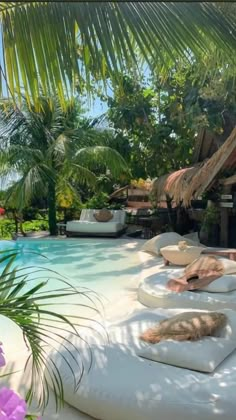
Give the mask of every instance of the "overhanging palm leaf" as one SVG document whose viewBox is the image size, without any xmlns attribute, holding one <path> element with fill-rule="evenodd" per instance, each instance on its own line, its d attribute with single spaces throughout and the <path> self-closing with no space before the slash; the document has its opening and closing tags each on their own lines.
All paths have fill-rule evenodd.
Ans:
<svg viewBox="0 0 236 420">
<path fill-rule="evenodd" d="M 21 330 L 30 350 L 30 355 L 25 368 L 25 375 L 30 376 L 30 388 L 27 397 L 30 403 L 35 397 L 41 410 L 47 405 L 49 396 L 49 382 L 53 389 L 58 409 L 63 402 L 64 391 L 60 373 L 48 354 L 51 349 L 57 349 L 59 343 L 65 338 L 62 345 L 65 352 L 71 354 L 72 349 L 78 351 L 78 358 L 76 362 L 79 371 L 75 372 L 70 369 L 74 382 L 74 387 L 76 391 L 83 374 L 83 361 L 79 362 L 80 358 L 78 350 L 64 336 L 69 332 L 75 337 L 82 339 L 79 328 L 86 320 L 83 316 L 65 315 L 63 310 L 65 299 L 70 302 L 76 297 L 87 297 L 87 304 L 80 305 L 94 310 L 95 315 L 99 313 L 96 301 L 92 297 L 86 289 L 77 289 L 71 286 L 64 278 L 53 272 L 37 267 L 19 268 L 15 266 L 16 251 L 0 251 L 0 266 L 3 267 L 0 276 L 0 314 L 12 320 Z M 56 289 L 49 292 L 45 287 L 49 277 L 57 279 L 59 285 Z M 60 314 L 52 309 L 53 305 L 60 305 Z M 94 321 L 92 328 L 99 324 Z M 79 308 L 79 303 L 73 303 Z M 105 337 L 99 328 L 100 333 Z"/>
<path fill-rule="evenodd" d="M 20 94 L 22 84 L 27 98 L 31 96 L 35 104 L 39 96 L 41 86 L 45 94 L 57 90 L 61 102 L 63 102 L 64 92 L 74 86 L 75 75 L 79 82 L 85 79 L 88 88 L 90 83 L 90 72 L 105 81 L 107 75 L 111 76 L 137 62 L 137 53 L 143 57 L 149 62 L 156 61 L 158 57 L 165 61 L 166 54 L 173 59 L 179 56 L 207 51 L 209 43 L 213 42 L 229 56 L 235 48 L 236 36 L 235 22 L 221 12 L 214 3 L 170 2 L 151 3 L 109 2 L 100 3 L 88 2 L 69 2 L 65 1 L 56 3 L 48 2 L 34 2 L 28 3 L 20 2 L 0 3 L 0 14 L 3 38 L 3 48 L 6 66 L 6 72 L 9 88 L 12 94 Z M 78 60 L 77 43 L 79 43 L 79 53 L 82 60 Z"/>
</svg>

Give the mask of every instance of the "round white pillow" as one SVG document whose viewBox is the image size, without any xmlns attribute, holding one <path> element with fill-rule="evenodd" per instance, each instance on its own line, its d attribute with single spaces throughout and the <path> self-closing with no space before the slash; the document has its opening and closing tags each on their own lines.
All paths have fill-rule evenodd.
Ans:
<svg viewBox="0 0 236 420">
<path fill-rule="evenodd" d="M 217 292 L 221 293 L 228 292 L 235 290 L 236 290 L 236 275 L 232 275 L 234 274 L 230 275 L 225 275 L 220 277 L 209 284 L 203 288 L 198 290 L 200 290 L 205 291 L 213 293 L 217 293 Z"/>
<path fill-rule="evenodd" d="M 191 263 L 195 260 L 200 256 L 203 249 L 202 247 L 198 246 L 188 246 L 184 249 L 180 249 L 179 246 L 175 245 L 173 246 L 167 246 L 163 248 L 160 249 L 162 255 L 166 260 L 175 265 L 180 265 L 185 266 Z"/>
<path fill-rule="evenodd" d="M 173 232 L 167 232 L 162 234 L 158 235 L 144 243 L 144 244 L 141 249 L 142 251 L 149 252 L 156 255 L 160 256 L 161 254 L 160 249 L 170 245 L 176 245 L 181 241 L 185 241 L 189 245 L 197 246 L 198 244 L 191 240 L 182 236 L 177 233 Z"/>
<path fill-rule="evenodd" d="M 218 258 L 222 263 L 224 267 L 224 274 L 232 274 L 236 273 L 236 261 L 231 260 L 227 258 Z"/>
</svg>

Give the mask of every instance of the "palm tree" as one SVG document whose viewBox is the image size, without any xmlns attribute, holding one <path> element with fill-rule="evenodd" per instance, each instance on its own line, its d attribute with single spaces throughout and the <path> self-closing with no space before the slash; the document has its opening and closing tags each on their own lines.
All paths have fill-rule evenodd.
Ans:
<svg viewBox="0 0 236 420">
<path fill-rule="evenodd" d="M 96 175 L 91 169 L 95 162 L 108 168 L 115 177 L 121 173 L 128 172 L 128 168 L 122 156 L 115 150 L 109 147 L 94 144 L 105 135 L 95 130 L 79 126 L 76 120 L 75 105 L 68 103 L 65 112 L 56 99 L 48 99 L 40 97 L 40 109 L 38 113 L 32 104 L 25 103 L 21 111 L 11 106 L 1 113 L 0 120 L 1 155 L 0 164 L 0 173 L 6 176 L 14 170 L 20 178 L 9 189 L 8 200 L 12 200 L 18 210 L 26 206 L 33 197 L 47 197 L 50 235 L 55 235 L 57 230 L 56 221 L 56 194 L 65 190 L 69 190 L 76 194 L 76 186 L 78 182 L 92 187 L 96 186 Z"/>
<path fill-rule="evenodd" d="M 88 89 L 92 78 L 105 82 L 108 77 L 114 77 L 121 71 L 127 69 L 143 60 L 150 64 L 159 62 L 161 66 L 168 66 L 169 61 L 181 57 L 187 57 L 188 59 L 210 49 L 213 43 L 229 60 L 234 57 L 236 34 L 234 14 L 224 13 L 224 8 L 218 7 L 216 3 L 168 2 L 149 3 L 135 2 L 77 2 L 62 1 L 58 2 L 0 2 L 0 12 L 3 53 L 4 57 L 1 67 L 1 88 L 7 87 L 9 93 L 14 97 L 20 97 L 23 88 L 28 101 L 32 100 L 36 104 L 42 86 L 44 96 L 57 91 L 62 104 L 65 92 L 71 91 L 77 85 L 81 88 L 85 83 Z"/>
</svg>

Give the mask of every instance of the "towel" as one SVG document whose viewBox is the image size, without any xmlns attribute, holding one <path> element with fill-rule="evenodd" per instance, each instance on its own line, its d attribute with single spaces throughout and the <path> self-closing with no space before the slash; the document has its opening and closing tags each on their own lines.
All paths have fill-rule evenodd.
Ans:
<svg viewBox="0 0 236 420">
<path fill-rule="evenodd" d="M 218 259 L 214 256 L 201 256 L 193 262 L 186 267 L 184 273 L 181 277 L 169 280 L 167 284 L 167 288 L 172 291 L 179 292 L 189 291 L 204 288 L 212 282 L 220 277 L 224 274 L 224 266 L 220 259 Z"/>
</svg>

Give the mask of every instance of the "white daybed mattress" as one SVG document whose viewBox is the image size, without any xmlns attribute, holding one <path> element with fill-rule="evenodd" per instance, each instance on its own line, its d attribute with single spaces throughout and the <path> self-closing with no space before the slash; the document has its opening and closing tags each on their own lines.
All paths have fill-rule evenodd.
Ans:
<svg viewBox="0 0 236 420">
<path fill-rule="evenodd" d="M 112 222 L 110 221 L 106 223 L 104 223 L 93 221 L 84 221 L 86 220 L 80 221 L 73 221 L 67 222 L 67 224 L 66 228 L 67 232 L 96 233 L 116 233 L 124 229 L 124 225 L 122 223 L 116 222 Z"/>
<path fill-rule="evenodd" d="M 236 310 L 236 291 L 233 291 L 225 293 L 211 293 L 197 290 L 195 291 L 188 291 L 179 293 L 171 291 L 166 288 L 166 285 L 169 279 L 174 277 L 178 277 L 183 273 L 183 269 L 167 269 L 162 271 L 151 274 L 146 277 L 144 274 L 138 289 L 138 298 L 140 302 L 146 306 L 156 308 L 160 307 L 163 308 L 191 308 L 208 309 L 212 310 L 216 309 L 227 308 Z"/>
<path fill-rule="evenodd" d="M 98 343 L 93 336 L 92 353 L 92 368 L 84 375 L 78 391 L 74 392 L 74 384 L 70 369 L 60 354 L 51 353 L 51 358 L 60 370 L 65 389 L 65 402 L 98 419 L 107 420 L 184 420 L 214 420 L 218 419 L 231 420 L 235 419 L 236 405 L 235 393 L 236 385 L 236 350 L 211 374 L 206 374 L 150 361 L 137 356 L 136 351 L 147 344 L 141 342 L 138 338 L 140 333 L 164 317 L 176 314 L 175 310 L 144 310 L 135 313 L 130 317 L 108 327 L 109 344 Z M 90 361 L 90 353 L 85 345 L 75 340 L 70 336 L 69 338 L 79 349 L 85 365 L 88 369 Z M 70 363 L 76 373 L 78 368 L 70 355 Z M 72 355 L 78 360 L 78 352 L 71 348 Z M 63 347 L 59 349 L 63 352 Z"/>
</svg>

